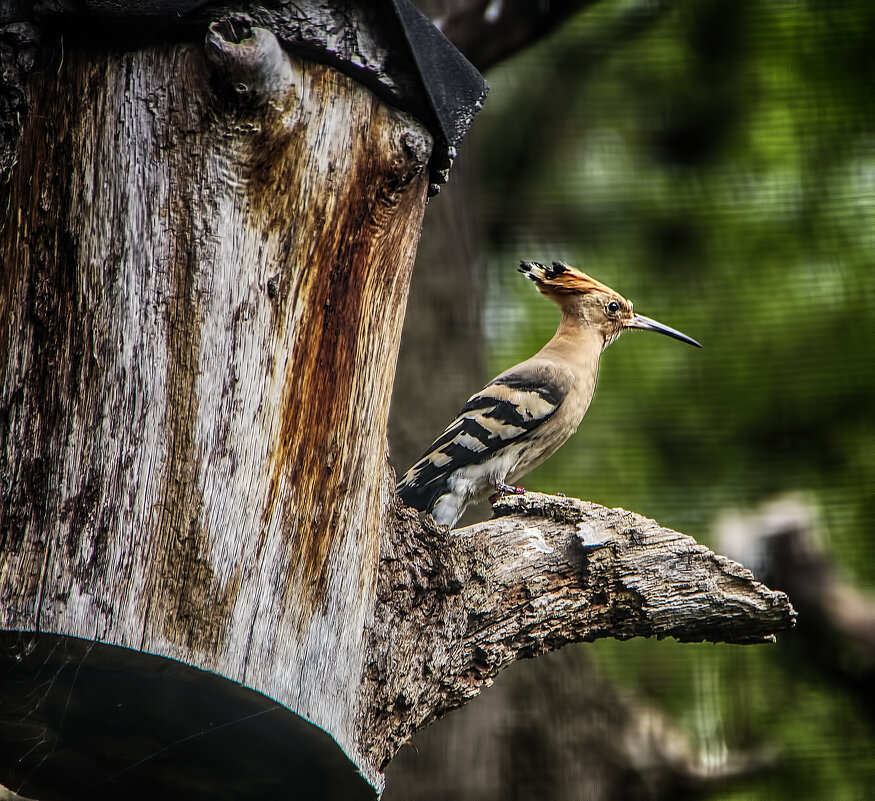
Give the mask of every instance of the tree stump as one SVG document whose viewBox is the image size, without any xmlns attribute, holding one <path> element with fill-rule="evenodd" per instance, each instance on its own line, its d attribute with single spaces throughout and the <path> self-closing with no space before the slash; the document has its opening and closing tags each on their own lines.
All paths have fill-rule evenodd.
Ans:
<svg viewBox="0 0 875 801">
<path fill-rule="evenodd" d="M 177 659 L 259 689 L 329 731 L 355 761 L 362 762 L 355 731 L 358 683 L 364 667 L 364 628 L 372 613 L 381 521 L 391 501 L 391 487 L 384 466 L 388 407 L 407 289 L 427 191 L 431 136 L 421 124 L 330 67 L 293 57 L 269 31 L 226 20 L 210 26 L 205 43 L 93 52 L 66 39 L 63 62 L 34 75 L 31 106 L 9 192 L 0 316 L 2 531 L 2 626 L 7 629 L 60 633 Z"/>
</svg>

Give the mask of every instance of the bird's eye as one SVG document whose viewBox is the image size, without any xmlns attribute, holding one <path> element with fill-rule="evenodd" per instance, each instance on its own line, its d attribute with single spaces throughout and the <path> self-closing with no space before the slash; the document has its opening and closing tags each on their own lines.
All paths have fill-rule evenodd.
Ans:
<svg viewBox="0 0 875 801">
<path fill-rule="evenodd" d="M 620 309 L 620 304 L 616 301 L 610 301 L 606 306 L 606 311 L 610 314 L 616 314 Z"/>
</svg>

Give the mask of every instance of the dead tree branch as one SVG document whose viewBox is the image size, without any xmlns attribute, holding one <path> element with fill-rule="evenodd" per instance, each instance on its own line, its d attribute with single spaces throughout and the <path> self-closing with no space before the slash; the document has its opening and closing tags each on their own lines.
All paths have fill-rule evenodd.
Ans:
<svg viewBox="0 0 875 801">
<path fill-rule="evenodd" d="M 449 533 L 428 528 L 408 510 L 399 512 L 393 536 L 384 539 L 364 690 L 371 700 L 361 706 L 373 718 L 362 728 L 372 734 L 366 748 L 383 766 L 414 731 L 478 694 L 509 663 L 570 643 L 606 637 L 669 636 L 684 641 L 762 642 L 794 624 L 795 613 L 786 596 L 761 585 L 746 568 L 701 546 L 691 538 L 634 513 L 568 498 L 531 493 L 503 498 L 495 507 L 496 519 Z"/>
<path fill-rule="evenodd" d="M 550 3 L 532 3 L 527 0 L 513 0 L 497 3 L 486 0 L 460 4 L 446 12 L 434 14 L 436 24 L 453 44 L 482 72 L 554 31 L 570 17 L 591 4 L 593 0 L 562 0 Z M 437 11 L 428 4 L 421 4 L 427 12 Z"/>
<path fill-rule="evenodd" d="M 857 701 L 873 714 L 875 710 L 875 599 L 841 570 L 824 544 L 818 512 L 815 506 L 803 496 L 791 495 L 775 499 L 748 513 L 727 513 L 717 526 L 717 540 L 726 551 L 745 559 L 769 585 L 780 587 L 793 597 L 801 615 L 802 624 L 785 643 L 787 658 L 795 672 L 803 664 L 807 670 L 826 676 L 827 681 L 855 695 Z"/>
</svg>

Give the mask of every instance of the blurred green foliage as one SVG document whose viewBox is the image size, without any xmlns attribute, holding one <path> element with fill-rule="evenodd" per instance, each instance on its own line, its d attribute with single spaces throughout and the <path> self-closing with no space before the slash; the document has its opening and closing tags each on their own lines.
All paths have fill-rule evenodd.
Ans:
<svg viewBox="0 0 875 801">
<path fill-rule="evenodd" d="M 875 277 L 875 3 L 699 0 L 677 4 L 602 2 L 556 35 L 491 73 L 492 95 L 474 130 L 473 154 L 481 172 L 479 214 L 487 235 L 490 365 L 496 372 L 533 353 L 552 335 L 559 313 L 513 271 L 518 259 L 566 260 L 634 299 L 638 310 L 699 339 L 703 352 L 653 334 L 627 334 L 605 354 L 594 402 L 576 437 L 524 482 L 529 489 L 564 493 L 635 510 L 707 542 L 715 518 L 726 509 L 745 509 L 785 491 L 805 491 L 818 502 L 828 548 L 844 571 L 863 587 L 875 587 L 875 431 L 872 426 L 875 383 Z M 680 717 L 689 719 L 705 747 L 779 749 L 781 766 L 722 798 L 866 798 L 875 784 L 875 745 L 870 724 L 843 690 L 781 664 L 779 648 L 740 648 L 638 642 L 595 645 L 605 669 L 656 695 Z"/>
</svg>

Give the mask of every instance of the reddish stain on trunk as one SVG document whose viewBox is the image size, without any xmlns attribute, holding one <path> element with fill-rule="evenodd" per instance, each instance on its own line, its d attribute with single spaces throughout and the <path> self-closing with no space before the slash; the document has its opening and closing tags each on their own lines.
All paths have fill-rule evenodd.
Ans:
<svg viewBox="0 0 875 801">
<path fill-rule="evenodd" d="M 355 521 L 346 497 L 364 483 L 378 488 L 380 477 L 364 475 L 368 448 L 385 448 L 385 440 L 372 432 L 385 430 L 385 419 L 378 424 L 368 416 L 385 412 L 375 394 L 386 391 L 384 386 L 366 386 L 361 381 L 385 338 L 396 336 L 403 318 L 400 307 L 406 295 L 409 245 L 418 238 L 425 181 L 423 152 L 392 136 L 402 129 L 392 112 L 371 97 L 368 123 L 351 133 L 351 167 L 344 173 L 331 165 L 327 182 L 337 190 L 307 200 L 308 218 L 282 219 L 281 209 L 301 204 L 297 195 L 289 196 L 288 187 L 306 186 L 306 161 L 300 155 L 305 144 L 287 130 L 258 148 L 270 156 L 270 164 L 256 162 L 252 172 L 253 205 L 260 203 L 270 225 L 293 225 L 311 235 L 290 253 L 290 266 L 296 270 L 293 302 L 297 315 L 293 352 L 285 376 L 280 431 L 272 455 L 273 469 L 264 521 L 269 520 L 279 499 L 282 519 L 291 547 L 287 592 L 295 588 L 317 604 L 326 591 L 331 549 L 358 523 L 365 529 L 367 521 Z M 362 90 L 325 66 L 309 66 L 310 96 L 335 97 L 340 93 Z M 378 365 L 377 373 L 390 377 L 395 363 Z M 372 551 L 375 558 L 377 547 L 376 529 Z"/>
</svg>

